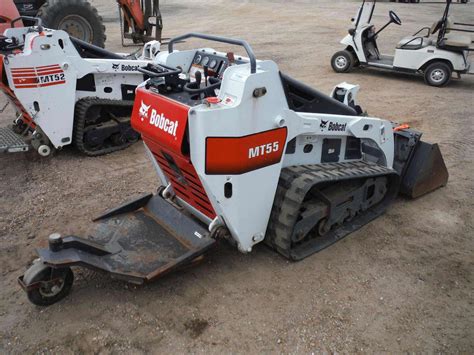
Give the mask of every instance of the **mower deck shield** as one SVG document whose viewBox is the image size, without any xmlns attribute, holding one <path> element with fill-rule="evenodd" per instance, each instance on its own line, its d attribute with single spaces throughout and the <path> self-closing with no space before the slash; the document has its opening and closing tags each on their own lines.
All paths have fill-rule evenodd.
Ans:
<svg viewBox="0 0 474 355">
<path fill-rule="evenodd" d="M 96 224 L 90 237 L 86 239 L 74 236 L 68 236 L 54 240 L 50 238 L 49 248 L 39 249 L 38 254 L 44 263 L 53 267 L 60 267 L 78 265 L 110 273 L 113 278 L 122 279 L 133 283 L 140 284 L 152 280 L 178 268 L 195 261 L 214 245 L 216 241 L 210 237 L 208 231 L 200 224 L 183 213 L 160 196 L 149 194 L 107 212 L 95 220 Z"/>
</svg>

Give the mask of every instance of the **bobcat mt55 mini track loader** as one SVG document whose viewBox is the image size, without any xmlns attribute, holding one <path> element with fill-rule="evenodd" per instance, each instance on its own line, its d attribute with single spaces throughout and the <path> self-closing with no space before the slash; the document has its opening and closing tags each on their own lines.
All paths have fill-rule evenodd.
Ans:
<svg viewBox="0 0 474 355">
<path fill-rule="evenodd" d="M 418 197 L 447 183 L 448 174 L 438 146 L 420 141 L 421 133 L 386 120 L 362 115 L 355 98 L 358 87 L 344 83 L 337 86 L 331 98 L 280 72 L 272 60 L 258 60 L 246 41 L 193 33 L 171 39 L 167 52 L 158 53 L 157 64 L 142 71 L 151 78 L 138 87 L 132 117 L 132 127 L 141 134 L 148 154 L 162 183 L 156 194 L 149 194 L 111 210 L 98 217 L 89 238 L 54 233 L 49 238 L 49 247 L 38 249 L 39 257 L 19 281 L 33 303 L 40 305 L 52 304 L 67 295 L 73 282 L 72 266 L 82 266 L 107 272 L 113 277 L 140 284 L 198 260 L 221 238 L 225 238 L 246 254 L 258 243 L 264 243 L 291 260 L 300 260 L 334 243 L 382 214 L 400 192 L 412 197 Z M 242 46 L 248 57 L 240 57 L 231 52 L 223 53 L 210 48 L 200 48 L 182 51 L 174 51 L 174 44 L 190 37 Z"/>
<path fill-rule="evenodd" d="M 73 143 L 82 153 L 93 156 L 109 153 L 126 147 L 138 140 L 140 136 L 130 126 L 130 118 L 136 87 L 147 77 L 136 69 L 153 62 L 160 49 L 160 43 L 156 41 L 147 42 L 140 55 L 130 56 L 113 53 L 69 36 L 66 32 L 59 30 L 51 30 L 42 27 L 38 18 L 39 24 L 35 26 L 22 28 L 9 28 L 0 39 L 0 89 L 15 107 L 17 113 L 12 127 L 0 128 L 0 152 L 14 152 L 25 151 L 33 147 L 41 156 L 48 156 L 52 151 Z"/>
</svg>

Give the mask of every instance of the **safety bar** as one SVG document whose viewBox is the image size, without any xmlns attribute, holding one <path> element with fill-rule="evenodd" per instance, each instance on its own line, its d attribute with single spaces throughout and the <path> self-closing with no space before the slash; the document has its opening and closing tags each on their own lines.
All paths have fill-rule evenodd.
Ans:
<svg viewBox="0 0 474 355">
<path fill-rule="evenodd" d="M 28 16 L 21 16 L 17 18 L 16 18 L 11 21 L 11 28 L 14 28 L 14 24 L 19 21 L 22 20 L 26 20 L 33 21 L 38 28 L 38 31 L 41 32 L 43 31 L 42 20 L 41 18 Z"/>
<path fill-rule="evenodd" d="M 422 31 L 427 30 L 427 34 L 426 37 L 429 37 L 431 33 L 431 28 L 429 27 L 424 27 L 422 28 L 411 36 L 416 36 L 422 32 Z"/>
<path fill-rule="evenodd" d="M 246 41 L 239 39 L 234 39 L 218 36 L 210 35 L 199 33 L 192 32 L 173 38 L 169 41 L 168 46 L 169 53 L 173 53 L 173 47 L 174 43 L 179 42 L 185 39 L 192 38 L 197 38 L 224 43 L 227 43 L 232 45 L 236 45 L 244 47 L 250 60 L 251 70 L 251 74 L 256 73 L 256 58 L 254 53 L 250 45 Z"/>
<path fill-rule="evenodd" d="M 474 27 L 474 24 L 460 23 L 454 22 L 454 25 L 458 25 L 467 26 Z"/>
<path fill-rule="evenodd" d="M 426 37 L 422 37 L 418 36 L 413 38 L 407 42 L 400 46 L 400 49 L 402 49 L 409 44 L 414 41 L 418 39 L 422 40 L 421 41 L 421 42 L 417 49 L 419 49 L 423 47 L 424 38 L 428 38 Z"/>
<path fill-rule="evenodd" d="M 474 33 L 474 30 L 462 29 L 458 28 L 454 28 L 450 27 L 449 30 L 449 31 L 453 31 L 462 32 Z"/>
</svg>

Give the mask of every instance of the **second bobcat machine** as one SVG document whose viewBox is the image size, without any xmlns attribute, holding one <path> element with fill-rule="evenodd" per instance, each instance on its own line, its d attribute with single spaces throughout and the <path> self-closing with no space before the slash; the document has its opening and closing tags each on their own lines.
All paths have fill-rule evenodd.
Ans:
<svg viewBox="0 0 474 355">
<path fill-rule="evenodd" d="M 41 156 L 48 156 L 53 151 L 73 143 L 82 153 L 91 156 L 97 156 L 125 148 L 139 139 L 139 135 L 130 127 L 130 118 L 136 87 L 148 77 L 137 69 L 153 62 L 160 49 L 160 43 L 156 41 L 147 42 L 141 53 L 134 55 L 117 54 L 74 38 L 61 30 L 53 30 L 42 27 L 40 19 L 26 18 L 38 22 L 35 26 L 7 29 L 0 38 L 0 88 L 17 112 L 12 126 L 0 128 L 0 152 L 21 152 L 34 148 Z"/>
<path fill-rule="evenodd" d="M 272 60 L 258 60 L 246 41 L 194 33 L 190 33 L 170 40 L 168 51 L 157 54 L 157 64 L 142 71 L 151 78 L 137 88 L 132 118 L 132 127 L 142 135 L 146 150 L 161 181 L 156 193 L 142 196 L 107 212 L 98 218 L 88 237 L 54 234 L 49 236 L 49 246 L 38 249 L 39 258 L 19 280 L 32 303 L 39 305 L 51 305 L 69 294 L 73 281 L 72 265 L 108 272 L 112 277 L 138 284 L 144 283 L 198 260 L 221 239 L 226 238 L 242 252 L 249 253 L 257 243 L 264 243 L 291 260 L 300 260 L 332 244 L 381 215 L 400 192 L 410 197 L 418 197 L 447 183 L 448 174 L 438 146 L 420 141 L 422 133 L 386 120 L 364 115 L 354 98 L 358 88 L 344 83 L 338 86 L 330 98 L 281 72 Z M 174 44 L 189 37 L 241 46 L 247 51 L 247 58 L 206 48 L 176 51 Z"/>
</svg>

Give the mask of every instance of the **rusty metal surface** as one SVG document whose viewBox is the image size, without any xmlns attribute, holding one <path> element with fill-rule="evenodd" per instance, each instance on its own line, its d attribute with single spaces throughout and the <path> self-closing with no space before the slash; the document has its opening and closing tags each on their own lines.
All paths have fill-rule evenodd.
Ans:
<svg viewBox="0 0 474 355">
<path fill-rule="evenodd" d="M 83 250 L 79 247 L 65 248 L 55 252 L 49 249 L 39 249 L 38 253 L 43 261 L 52 266 L 64 266 L 79 265 L 108 272 L 114 277 L 137 283 L 141 283 L 154 279 L 177 268 L 191 263 L 202 255 L 215 244 L 215 240 L 209 237 L 206 228 L 190 217 L 183 214 L 156 194 L 149 201 L 146 206 L 142 207 L 137 210 L 112 216 L 101 220 L 95 224 L 89 240 L 99 243 L 112 252 L 106 255 L 99 255 Z"/>
</svg>

